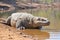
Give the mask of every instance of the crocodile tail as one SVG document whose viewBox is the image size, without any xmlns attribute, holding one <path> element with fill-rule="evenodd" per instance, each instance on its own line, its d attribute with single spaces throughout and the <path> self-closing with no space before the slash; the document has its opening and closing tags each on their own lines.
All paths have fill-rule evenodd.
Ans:
<svg viewBox="0 0 60 40">
<path fill-rule="evenodd" d="M 0 18 L 0 23 L 5 24 L 7 25 L 6 20 L 4 18 Z"/>
<path fill-rule="evenodd" d="M 1 24 L 6 24 L 7 26 L 7 23 L 6 22 L 2 22 L 0 21 Z"/>
<path fill-rule="evenodd" d="M 5 22 L 6 20 L 7 19 L 1 18 L 0 17 L 0 22 Z"/>
</svg>

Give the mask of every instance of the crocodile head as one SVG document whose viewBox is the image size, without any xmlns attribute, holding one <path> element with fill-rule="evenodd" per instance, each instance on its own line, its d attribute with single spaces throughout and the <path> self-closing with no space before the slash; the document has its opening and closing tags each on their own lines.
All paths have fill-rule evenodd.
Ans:
<svg viewBox="0 0 60 40">
<path fill-rule="evenodd" d="M 33 18 L 33 21 L 35 25 L 40 26 L 47 26 L 51 23 L 50 22 L 47 18 L 41 17 L 37 17 Z"/>
</svg>

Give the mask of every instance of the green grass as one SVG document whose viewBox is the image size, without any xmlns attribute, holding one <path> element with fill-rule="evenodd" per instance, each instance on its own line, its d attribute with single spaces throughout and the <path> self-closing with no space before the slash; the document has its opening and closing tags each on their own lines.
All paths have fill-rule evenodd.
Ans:
<svg viewBox="0 0 60 40">
<path fill-rule="evenodd" d="M 44 2 L 51 3 L 53 1 L 51 0 L 41 0 Z"/>
</svg>

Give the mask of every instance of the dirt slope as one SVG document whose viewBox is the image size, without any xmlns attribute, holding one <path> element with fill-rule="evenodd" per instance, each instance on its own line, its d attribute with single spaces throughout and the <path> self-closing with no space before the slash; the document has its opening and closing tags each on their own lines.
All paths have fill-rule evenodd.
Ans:
<svg viewBox="0 0 60 40">
<path fill-rule="evenodd" d="M 24 31 L 20 30 L 17 30 L 16 28 L 8 26 L 9 25 L 1 24 L 0 22 L 0 40 L 43 40 L 49 38 L 49 33 L 47 32 L 36 30 L 22 30 Z"/>
<path fill-rule="evenodd" d="M 23 36 L 21 32 L 22 31 L 17 31 L 16 29 L 3 24 L 0 24 L 0 40 L 32 40 L 34 39 L 24 36 L 26 35 Z"/>
</svg>

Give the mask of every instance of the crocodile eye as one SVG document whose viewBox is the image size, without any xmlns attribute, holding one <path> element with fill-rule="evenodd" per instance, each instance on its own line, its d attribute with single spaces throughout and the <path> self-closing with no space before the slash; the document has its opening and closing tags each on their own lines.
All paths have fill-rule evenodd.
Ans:
<svg viewBox="0 0 60 40">
<path fill-rule="evenodd" d="M 36 19 L 40 21 L 40 18 Z"/>
<path fill-rule="evenodd" d="M 47 21 L 43 19 L 42 19 L 42 21 Z"/>
</svg>

